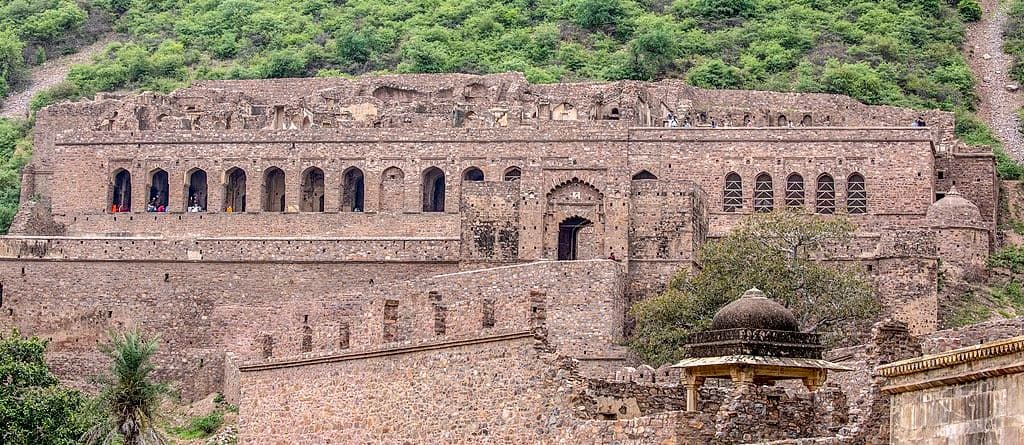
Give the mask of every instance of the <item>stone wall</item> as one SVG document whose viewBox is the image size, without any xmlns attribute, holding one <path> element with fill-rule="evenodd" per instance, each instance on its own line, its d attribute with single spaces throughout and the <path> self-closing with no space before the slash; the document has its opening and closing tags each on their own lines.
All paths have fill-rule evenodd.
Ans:
<svg viewBox="0 0 1024 445">
<path fill-rule="evenodd" d="M 969 347 L 897 362 L 877 368 L 877 372 L 889 380 L 882 391 L 892 395 L 891 424 L 891 443 L 895 445 L 910 444 L 972 444 L 987 445 L 1019 443 L 1023 440 L 1024 420 L 1020 414 L 1024 408 L 1024 337 L 1014 337 Z"/>
</svg>

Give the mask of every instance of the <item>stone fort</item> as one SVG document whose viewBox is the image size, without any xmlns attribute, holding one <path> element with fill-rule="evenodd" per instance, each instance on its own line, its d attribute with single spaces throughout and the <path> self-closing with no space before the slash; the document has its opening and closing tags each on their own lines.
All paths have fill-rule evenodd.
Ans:
<svg viewBox="0 0 1024 445">
<path fill-rule="evenodd" d="M 995 239 L 998 188 L 992 152 L 957 141 L 952 113 L 869 106 L 839 95 L 701 90 L 676 81 L 534 85 L 517 73 L 491 75 L 427 75 L 200 82 L 171 94 L 101 95 L 94 100 L 50 106 L 37 114 L 33 161 L 24 170 L 20 209 L 7 236 L 0 238 L 0 326 L 51 339 L 49 359 L 61 377 L 78 382 L 106 366 L 95 346 L 110 328 L 133 326 L 162 335 L 160 369 L 190 400 L 218 390 L 241 404 L 243 443 L 324 443 L 319 439 L 297 439 L 304 431 L 370 441 L 472 441 L 474 437 L 531 442 L 612 434 L 596 424 L 535 425 L 530 413 L 552 409 L 542 403 L 559 391 L 531 391 L 562 375 L 580 379 L 610 375 L 635 362 L 621 344 L 628 326 L 626 312 L 633 302 L 659 292 L 675 272 L 700 268 L 696 252 L 751 213 L 790 209 L 848 218 L 857 225 L 854 241 L 838 257 L 865 267 L 890 315 L 915 335 L 937 330 L 940 274 L 968 276 L 982 268 Z M 454 415 L 485 413 L 502 418 L 483 427 L 470 421 L 457 428 L 441 415 L 413 421 L 405 410 L 424 410 L 447 400 L 470 406 Z M 326 397 L 340 401 L 325 418 L 355 418 L 343 425 L 324 420 L 297 422 L 291 417 Z M 375 404 L 395 406 L 375 420 L 358 417 Z M 411 421 L 422 434 L 395 436 Z M 657 422 L 672 426 L 699 418 Z"/>
</svg>

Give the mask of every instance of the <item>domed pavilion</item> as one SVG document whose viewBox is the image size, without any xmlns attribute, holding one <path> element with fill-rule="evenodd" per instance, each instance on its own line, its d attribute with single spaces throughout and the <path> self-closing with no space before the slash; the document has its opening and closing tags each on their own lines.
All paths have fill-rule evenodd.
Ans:
<svg viewBox="0 0 1024 445">
<path fill-rule="evenodd" d="M 689 337 L 686 348 L 687 357 L 673 366 L 682 369 L 682 380 L 687 389 L 687 411 L 696 411 L 699 388 L 707 378 L 729 378 L 736 385 L 770 385 L 780 380 L 801 379 L 810 392 L 818 389 L 826 380 L 828 371 L 848 371 L 852 369 L 822 359 L 823 348 L 818 334 L 800 332 L 798 323 L 792 312 L 780 304 L 766 297 L 762 291 L 754 288 L 744 293 L 742 297 L 721 308 L 715 315 L 709 330 L 693 334 Z"/>
</svg>

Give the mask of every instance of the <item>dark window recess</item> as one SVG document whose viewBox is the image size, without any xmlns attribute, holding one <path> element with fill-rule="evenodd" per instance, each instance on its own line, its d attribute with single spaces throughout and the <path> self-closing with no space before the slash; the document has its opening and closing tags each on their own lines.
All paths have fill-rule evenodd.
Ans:
<svg viewBox="0 0 1024 445">
<path fill-rule="evenodd" d="M 311 327 L 305 324 L 302 329 L 303 332 L 301 344 L 301 351 L 304 353 L 312 351 L 312 340 L 313 332 Z"/>
<path fill-rule="evenodd" d="M 339 349 L 348 349 L 350 346 L 350 327 L 348 323 L 341 323 L 339 330 Z"/>
<path fill-rule="evenodd" d="M 494 300 L 488 299 L 483 301 L 482 314 L 482 328 L 492 328 L 496 325 L 495 312 L 495 304 Z"/>
<path fill-rule="evenodd" d="M 383 311 L 383 340 L 386 342 L 391 342 L 397 340 L 397 333 L 398 307 L 399 303 L 398 300 L 386 300 Z"/>
</svg>

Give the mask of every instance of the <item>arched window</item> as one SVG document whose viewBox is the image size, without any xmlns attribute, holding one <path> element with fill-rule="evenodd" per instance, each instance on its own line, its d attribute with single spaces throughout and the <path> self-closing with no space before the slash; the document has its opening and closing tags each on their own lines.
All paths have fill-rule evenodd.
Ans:
<svg viewBox="0 0 1024 445">
<path fill-rule="evenodd" d="M 463 176 L 463 181 L 472 181 L 477 182 L 484 181 L 484 173 L 478 168 L 474 167 L 470 167 L 464 171 Z"/>
<path fill-rule="evenodd" d="M 646 169 L 640 171 L 632 176 L 632 180 L 654 180 L 659 179 L 653 174 Z"/>
<path fill-rule="evenodd" d="M 445 208 L 445 176 L 442 170 L 435 167 L 431 167 L 423 172 L 422 191 L 423 212 L 444 212 Z"/>
<path fill-rule="evenodd" d="M 186 194 L 187 198 L 186 205 L 186 210 L 192 212 L 207 211 L 208 178 L 207 174 L 204 170 L 196 168 L 191 171 L 188 176 L 188 181 L 186 185 Z"/>
<path fill-rule="evenodd" d="M 380 211 L 391 212 L 399 212 L 405 209 L 404 184 L 404 172 L 400 169 L 396 167 L 389 167 L 382 173 L 379 194 L 379 207 Z"/>
<path fill-rule="evenodd" d="M 801 121 L 800 125 L 803 126 L 811 126 L 812 124 L 812 117 L 808 114 L 804 115 Z"/>
<path fill-rule="evenodd" d="M 306 169 L 302 176 L 301 189 L 300 211 L 305 212 L 324 212 L 324 173 L 319 167 L 311 167 Z"/>
<path fill-rule="evenodd" d="M 773 188 L 772 179 L 770 175 L 766 173 L 762 173 L 755 178 L 753 208 L 755 212 L 768 212 L 772 211 L 774 205 L 773 194 Z"/>
<path fill-rule="evenodd" d="M 224 201 L 222 210 L 226 212 L 245 212 L 246 208 L 246 172 L 240 168 L 234 167 L 226 171 L 225 176 Z"/>
<path fill-rule="evenodd" d="M 818 177 L 815 200 L 815 212 L 821 214 L 833 214 L 835 211 L 835 186 L 833 177 L 828 174 L 823 174 Z"/>
<path fill-rule="evenodd" d="M 343 180 L 341 200 L 341 211 L 346 212 L 362 212 L 364 208 L 364 174 L 359 168 L 351 167 L 343 173 Z"/>
<path fill-rule="evenodd" d="M 286 199 L 285 174 L 280 168 L 274 167 L 270 167 L 264 172 L 263 179 L 263 196 L 262 203 L 263 211 L 272 212 L 283 212 L 286 208 Z"/>
<path fill-rule="evenodd" d="M 788 126 L 788 120 L 785 115 L 780 114 L 777 118 L 777 126 L 782 127 Z"/>
<path fill-rule="evenodd" d="M 169 202 L 168 198 L 169 186 L 168 176 L 167 172 L 161 169 L 156 169 L 150 173 L 149 177 L 150 181 L 147 210 L 155 211 L 162 209 L 166 210 Z"/>
<path fill-rule="evenodd" d="M 507 169 L 504 173 L 503 179 L 506 181 L 518 181 L 521 177 L 521 168 L 513 166 Z"/>
<path fill-rule="evenodd" d="M 118 169 L 115 173 L 113 179 L 110 211 L 115 211 L 114 205 L 117 211 L 130 211 L 132 190 L 131 177 L 130 173 L 126 170 L 122 169 Z"/>
<path fill-rule="evenodd" d="M 804 206 L 805 198 L 805 190 L 804 181 L 801 175 L 794 173 L 787 177 L 785 203 L 787 207 L 799 208 Z"/>
<path fill-rule="evenodd" d="M 853 173 L 848 177 L 846 190 L 847 200 L 847 212 L 850 214 L 863 214 L 867 212 L 867 197 L 864 177 L 858 173 Z"/>
<path fill-rule="evenodd" d="M 725 186 L 723 196 L 723 210 L 726 212 L 734 212 L 743 208 L 742 185 L 742 179 L 737 173 L 733 172 L 727 175 L 725 179 Z"/>
</svg>

